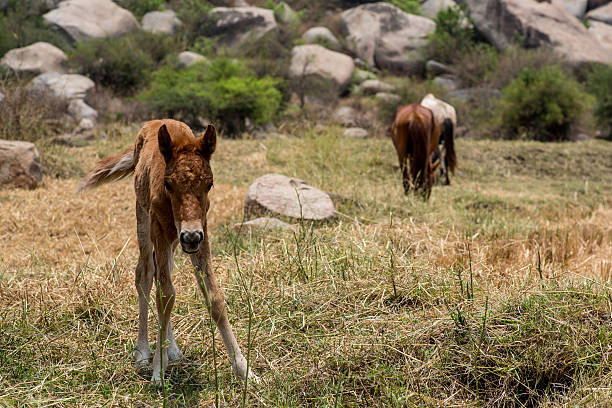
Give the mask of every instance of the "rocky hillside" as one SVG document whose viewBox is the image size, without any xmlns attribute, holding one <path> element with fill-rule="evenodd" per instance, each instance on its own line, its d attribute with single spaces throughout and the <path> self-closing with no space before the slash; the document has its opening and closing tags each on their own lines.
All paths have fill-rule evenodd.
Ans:
<svg viewBox="0 0 612 408">
<path fill-rule="evenodd" d="M 117 121 L 136 122 L 160 116 L 173 116 L 199 128 L 214 120 L 226 136 L 275 137 L 282 134 L 283 123 L 308 120 L 345 126 L 348 138 L 385 136 L 397 106 L 419 100 L 430 91 L 454 104 L 459 112 L 459 136 L 551 140 L 577 140 L 609 134 L 612 79 L 612 3 L 608 1 L 464 0 L 457 4 L 451 0 L 367 2 L 342 0 L 328 1 L 225 1 L 155 0 L 4 0 L 0 2 L 0 62 L 4 80 L 0 86 L 0 114 L 15 119 L 0 125 L 0 139 L 32 140 L 42 138 L 72 145 L 86 142 L 87 138 L 104 136 L 104 125 Z M 26 130 L 13 124 L 27 120 L 43 126 Z M 22 107 L 27 105 L 37 115 L 28 118 Z M 59 109 L 45 109 L 46 105 L 63 106 Z M 536 110 L 536 114 L 514 114 Z"/>
</svg>

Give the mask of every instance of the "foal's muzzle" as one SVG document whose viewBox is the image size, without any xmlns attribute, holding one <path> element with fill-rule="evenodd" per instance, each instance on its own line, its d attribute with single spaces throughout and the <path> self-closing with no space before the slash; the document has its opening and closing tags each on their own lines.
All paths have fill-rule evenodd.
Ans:
<svg viewBox="0 0 612 408">
<path fill-rule="evenodd" d="M 202 230 L 182 230 L 179 236 L 179 240 L 183 251 L 191 254 L 197 252 L 202 241 L 204 237 Z"/>
</svg>

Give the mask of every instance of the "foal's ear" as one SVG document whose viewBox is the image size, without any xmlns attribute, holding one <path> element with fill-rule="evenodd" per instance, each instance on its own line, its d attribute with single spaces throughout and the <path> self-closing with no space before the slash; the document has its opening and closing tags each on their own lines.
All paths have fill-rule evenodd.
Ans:
<svg viewBox="0 0 612 408">
<path fill-rule="evenodd" d="M 209 124 L 205 132 L 197 141 L 197 150 L 204 158 L 209 159 L 214 152 L 216 147 L 216 143 L 217 135 L 215 127 L 211 124 Z"/>
<path fill-rule="evenodd" d="M 172 157 L 172 144 L 170 135 L 165 124 L 164 124 L 159 128 L 158 135 L 158 141 L 159 149 L 165 160 L 167 164 Z"/>
</svg>

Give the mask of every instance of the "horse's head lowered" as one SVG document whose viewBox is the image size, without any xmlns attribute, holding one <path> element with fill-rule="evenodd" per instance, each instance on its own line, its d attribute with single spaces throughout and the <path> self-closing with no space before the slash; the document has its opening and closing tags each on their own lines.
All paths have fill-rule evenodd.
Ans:
<svg viewBox="0 0 612 408">
<path fill-rule="evenodd" d="M 206 215 L 209 205 L 208 193 L 213 185 L 213 176 L 209 161 L 216 147 L 216 129 L 210 124 L 202 137 L 195 139 L 178 137 L 173 141 L 165 124 L 160 127 L 158 134 L 159 149 L 163 156 L 166 164 L 164 178 L 164 186 L 165 192 L 171 203 L 174 220 L 182 250 L 187 253 L 193 253 L 197 252 L 204 238 L 206 223 Z"/>
</svg>

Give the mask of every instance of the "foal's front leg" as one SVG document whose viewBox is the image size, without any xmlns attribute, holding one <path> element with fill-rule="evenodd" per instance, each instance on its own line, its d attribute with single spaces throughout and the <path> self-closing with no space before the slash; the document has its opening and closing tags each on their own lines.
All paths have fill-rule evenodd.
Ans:
<svg viewBox="0 0 612 408">
<path fill-rule="evenodd" d="M 210 303 L 209 310 L 213 320 L 218 328 L 230 359 L 233 371 L 236 376 L 244 380 L 248 379 L 259 384 L 260 380 L 251 368 L 247 368 L 247 361 L 242 353 L 234 335 L 226 313 L 223 292 L 212 269 L 210 250 L 207 231 L 204 232 L 204 240 L 201 245 L 199 252 L 191 256 L 191 261 L 196 268 L 195 273 L 198 284 L 205 297 L 207 292 Z"/>
<path fill-rule="evenodd" d="M 156 285 L 156 301 L 158 313 L 158 327 L 157 346 L 153 361 L 153 372 L 151 381 L 157 382 L 161 380 L 161 373 L 167 367 L 168 361 L 168 347 L 166 343 L 170 325 L 170 316 L 175 300 L 175 290 L 172 283 L 170 266 L 172 250 L 172 245 L 164 240 L 162 236 L 155 240 L 155 251 L 156 269 L 155 273 Z"/>
</svg>

